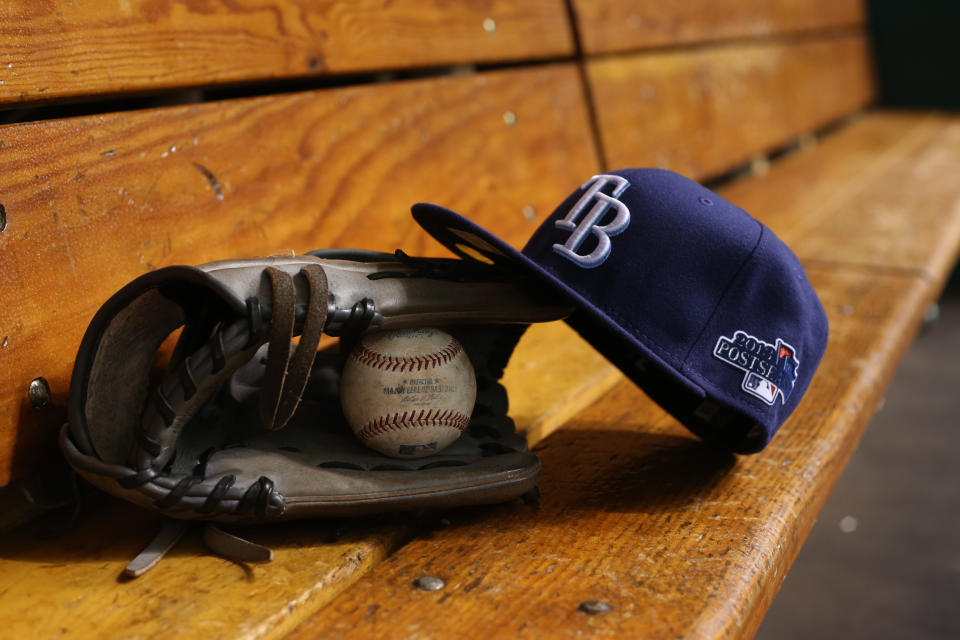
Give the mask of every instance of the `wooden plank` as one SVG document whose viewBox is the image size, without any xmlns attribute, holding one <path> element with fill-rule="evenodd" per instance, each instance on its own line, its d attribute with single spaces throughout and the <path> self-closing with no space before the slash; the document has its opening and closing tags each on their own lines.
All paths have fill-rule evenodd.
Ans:
<svg viewBox="0 0 960 640">
<path fill-rule="evenodd" d="M 274 564 L 247 570 L 205 555 L 196 539 L 181 547 L 152 573 L 131 584 L 116 584 L 114 576 L 150 534 L 155 519 L 115 500 L 84 514 L 79 529 L 62 541 L 39 541 L 33 530 L 0 537 L 0 593 L 15 594 L 0 623 L 44 637 L 66 628 L 68 638 L 116 628 L 130 635 L 276 638 L 302 622 L 293 637 L 316 637 L 474 634 L 539 637 L 602 631 L 628 636 L 668 634 L 699 636 L 750 637 L 858 437 L 936 286 L 924 272 L 820 263 L 809 268 L 831 318 L 831 344 L 823 367 L 800 410 L 764 454 L 736 459 L 706 449 L 626 382 L 542 441 L 537 450 L 545 463 L 544 498 L 538 508 L 519 504 L 450 512 L 453 527 L 417 538 L 365 578 L 361 577 L 417 531 L 416 521 L 387 526 L 365 523 L 340 542 L 332 542 L 333 523 L 250 528 L 244 535 L 278 550 Z M 525 337 L 507 373 L 514 417 L 536 443 L 573 412 L 586 380 L 604 390 L 611 383 L 611 369 L 561 324 L 537 326 Z M 431 595 L 412 590 L 410 582 L 428 572 L 447 579 L 446 591 Z M 586 599 L 607 599 L 616 607 L 609 616 L 589 617 L 575 610 Z M 867 136 L 864 145 L 875 153 L 897 138 L 888 130 L 887 137 Z M 899 123 L 907 131 L 924 116 Z M 814 153 L 835 154 L 826 143 Z M 430 608 L 444 597 L 442 612 Z M 884 119 L 884 131 L 899 124 Z"/>
<path fill-rule="evenodd" d="M 414 223 L 407 212 L 411 203 L 422 200 L 448 205 L 520 245 L 571 187 L 598 170 L 578 72 L 572 64 L 267 97 L 20 125 L 0 128 L 0 202 L 6 213 L 6 227 L 0 234 L 0 271 L 6 279 L 0 299 L 0 485 L 27 472 L 53 451 L 54 433 L 62 423 L 72 361 L 83 330 L 100 304 L 133 277 L 159 266 L 322 247 L 359 247 L 391 251 L 400 246 L 412 254 L 440 254 L 445 251 Z M 46 378 L 52 391 L 52 406 L 37 411 L 26 400 L 27 386 L 38 375 Z"/>
<path fill-rule="evenodd" d="M 566 56 L 573 54 L 572 34 L 563 0 L 476 0 L 466 3 L 370 0 L 213 0 L 201 2 L 182 0 L 118 0 L 114 2 L 40 2 L 17 0 L 0 4 L 0 104 L 30 102 L 83 95 L 140 91 L 361 71 Z"/>
<path fill-rule="evenodd" d="M 292 633 L 289 640 L 402 637 L 572 638 L 590 635 L 654 638 L 751 638 L 881 395 L 935 291 L 922 277 L 903 275 L 884 275 L 857 268 L 813 267 L 809 273 L 831 317 L 831 342 L 819 373 L 800 407 L 764 453 L 740 458 L 704 446 L 626 381 L 535 447 L 543 462 L 542 499 L 538 505 L 513 504 L 448 513 L 452 526 L 410 542 Z M 411 583 L 425 574 L 445 580 L 445 589 L 429 593 L 416 590 Z M 577 607 L 590 599 L 607 602 L 612 612 L 588 616 Z"/>
<path fill-rule="evenodd" d="M 537 508 L 519 504 L 450 513 L 451 528 L 412 542 L 293 633 L 291 637 L 381 637 L 402 633 L 434 638 L 469 632 L 494 637 L 560 637 L 602 632 L 631 637 L 751 637 L 889 381 L 930 300 L 936 295 L 960 248 L 960 197 L 955 184 L 957 117 L 882 113 L 864 117 L 809 151 L 788 156 L 763 178 L 745 179 L 726 188 L 723 194 L 754 212 L 808 259 L 807 268 L 830 316 L 832 341 L 805 403 L 764 453 L 738 459 L 708 450 L 626 381 L 550 435 L 550 428 L 529 432 L 544 463 L 543 499 Z M 421 575 L 439 575 L 448 585 L 440 594 L 423 594 L 410 586 Z M 576 611 L 580 601 L 601 599 L 615 606 L 611 614 L 592 617 Z"/>
<path fill-rule="evenodd" d="M 302 522 L 281 526 L 254 527 L 256 539 L 275 551 L 272 563 L 254 566 L 228 562 L 207 553 L 195 530 L 146 576 L 132 581 L 118 578 L 123 567 L 156 532 L 158 517 L 111 498 L 89 509 L 68 536 L 51 539 L 43 534 L 57 523 L 34 524 L 0 537 L 0 589 L 4 604 L 0 614 L 6 638 L 153 638 L 254 639 L 278 637 L 293 628 L 309 612 L 324 604 L 404 541 L 406 532 L 402 527 L 367 522 L 339 539 L 334 533 L 341 522 Z"/>
<path fill-rule="evenodd" d="M 702 42 L 862 26 L 867 19 L 863 0 L 689 0 L 685 2 L 667 3 L 656 0 L 572 0 L 585 53 L 592 54 Z"/>
<path fill-rule="evenodd" d="M 807 262 L 853 264 L 918 273 L 939 285 L 956 263 L 960 237 L 960 195 L 958 191 L 957 168 L 960 164 L 960 116 L 939 114 L 881 112 L 868 115 L 824 139 L 817 146 L 790 155 L 773 164 L 767 175 L 733 183 L 721 190 L 722 194 L 769 225 Z"/>
<path fill-rule="evenodd" d="M 590 60 L 587 69 L 594 97 L 602 142 L 609 167 L 652 166 L 666 168 L 700 179 L 712 177 L 745 162 L 758 153 L 769 150 L 865 106 L 873 100 L 874 93 L 867 41 L 860 35 L 812 41 L 741 45 Z"/>
<path fill-rule="evenodd" d="M 623 375 L 580 336 L 563 322 L 555 322 L 530 327 L 519 343 L 504 374 L 503 382 L 508 391 L 510 402 L 510 414 L 519 430 L 523 431 L 531 443 L 541 440 L 582 410 L 593 403 L 622 379 Z"/>
<path fill-rule="evenodd" d="M 123 567 L 150 539 L 158 524 L 158 516 L 108 497 L 85 509 L 78 525 L 66 536 L 49 540 L 38 534 L 54 526 L 43 522 L 0 537 L 0 594 L 5 594 L 0 623 L 14 637 L 91 637 L 110 636 L 164 638 L 277 638 L 323 606 L 420 530 L 424 523 L 416 518 L 301 522 L 282 525 L 241 528 L 238 533 L 274 550 L 275 560 L 266 566 L 246 567 L 213 557 L 203 548 L 195 532 L 148 575 L 130 583 L 116 580 Z M 621 376 L 562 322 L 533 326 L 524 337 L 505 376 L 518 429 L 530 431 L 534 440 L 611 387 Z M 337 537 L 334 532 L 346 526 L 349 535 Z M 563 345 L 563 349 L 543 349 L 546 344 Z"/>
</svg>

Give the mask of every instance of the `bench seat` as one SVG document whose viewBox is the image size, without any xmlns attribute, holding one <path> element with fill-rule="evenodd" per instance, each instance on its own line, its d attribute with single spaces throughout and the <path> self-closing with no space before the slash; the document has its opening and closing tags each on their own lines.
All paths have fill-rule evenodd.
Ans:
<svg viewBox="0 0 960 640">
<path fill-rule="evenodd" d="M 53 525 L 47 519 L 0 537 L 0 623 L 11 637 L 90 636 L 210 638 L 571 637 L 598 632 L 633 637 L 752 637 L 932 301 L 936 299 L 960 247 L 960 187 L 954 173 L 960 162 L 960 118 L 932 113 L 869 112 L 778 160 L 766 174 L 743 177 L 719 189 L 768 225 L 800 256 L 830 318 L 831 339 L 821 367 L 800 407 L 762 454 L 738 457 L 707 448 L 649 400 L 561 322 L 533 328 L 523 340 L 506 374 L 514 417 L 543 461 L 542 500 L 416 516 L 344 522 L 307 522 L 248 528 L 243 535 L 276 551 L 273 564 L 251 567 L 233 564 L 206 554 L 197 536 L 189 537 L 146 577 L 118 586 L 121 568 L 153 534 L 158 517 L 104 496 L 88 506 L 71 532 L 49 540 L 38 536 Z M 427 574 L 444 579 L 446 587 L 433 593 L 413 589 L 412 581 Z M 610 612 L 590 616 L 577 608 L 591 599 L 610 604 Z"/>
<path fill-rule="evenodd" d="M 954 173 L 960 159 L 960 119 L 946 115 L 871 113 L 824 139 L 820 146 L 783 159 L 765 176 L 737 181 L 720 192 L 757 215 L 796 250 L 829 315 L 832 336 L 823 361 L 805 400 L 764 453 L 740 458 L 704 447 L 625 379 L 536 445 L 545 469 L 540 505 L 512 504 L 451 516 L 451 527 L 407 544 L 296 631 L 291 638 L 391 637 L 393 630 L 419 637 L 575 637 L 595 633 L 648 638 L 751 638 L 890 381 L 930 302 L 936 299 L 960 248 L 960 187 Z M 437 594 L 411 590 L 411 582 L 424 573 L 445 579 L 447 587 Z M 590 616 L 577 610 L 580 603 L 596 599 L 612 606 L 610 613 Z"/>
</svg>

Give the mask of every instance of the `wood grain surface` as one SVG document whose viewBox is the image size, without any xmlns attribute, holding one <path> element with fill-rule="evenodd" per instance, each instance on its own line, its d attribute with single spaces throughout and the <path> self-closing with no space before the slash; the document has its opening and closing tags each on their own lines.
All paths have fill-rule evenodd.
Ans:
<svg viewBox="0 0 960 640">
<path fill-rule="evenodd" d="M 422 0 L 128 0 L 57 2 L 46 0 L 11 0 L 0 4 L 0 104 L 30 102 L 85 95 L 149 91 L 334 73 L 567 56 L 573 54 L 573 37 L 563 0 L 472 0 L 468 2 L 434 2 Z"/>
<path fill-rule="evenodd" d="M 503 382 L 508 391 L 510 402 L 510 415 L 530 442 L 538 442 L 583 409 L 592 404 L 622 379 L 623 375 L 588 343 L 562 321 L 530 326 L 518 345 L 504 374 Z"/>
<path fill-rule="evenodd" d="M 753 156 L 776 147 L 865 106 L 873 100 L 874 92 L 867 40 L 861 36 L 844 36 L 815 41 L 745 44 L 589 60 L 587 67 L 608 167 L 653 166 L 670 169 L 698 179 L 709 178 L 750 160 Z"/>
<path fill-rule="evenodd" d="M 866 18 L 863 0 L 690 0 L 682 2 L 664 2 L 657 0 L 572 0 L 585 53 L 592 54 L 711 41 L 853 27 L 864 23 Z"/>
<path fill-rule="evenodd" d="M 408 538 L 410 528 L 401 524 L 366 521 L 352 527 L 342 521 L 318 521 L 235 529 L 231 531 L 272 548 L 275 560 L 265 565 L 244 565 L 217 558 L 205 550 L 198 530 L 189 532 L 183 541 L 147 575 L 132 581 L 119 578 L 122 569 L 150 540 L 159 525 L 157 516 L 118 500 L 107 498 L 87 509 L 69 535 L 50 539 L 49 532 L 64 523 L 55 521 L 38 522 L 0 537 L 1 638 L 133 638 L 250 639 L 278 637 L 350 584 Z M 338 537 L 337 528 L 348 526 L 347 534 Z"/>
<path fill-rule="evenodd" d="M 940 280 L 930 274 L 944 264 L 934 259 L 923 269 L 813 260 L 807 267 L 831 319 L 831 342 L 821 368 L 800 408 L 764 453 L 737 458 L 705 448 L 628 382 L 618 383 L 605 361 L 588 359 L 589 349 L 562 325 L 542 325 L 526 335 L 506 376 L 518 425 L 527 429 L 545 466 L 540 505 L 514 504 L 444 513 L 453 525 L 439 530 L 413 518 L 388 525 L 365 521 L 348 525 L 347 536 L 334 541 L 335 523 L 250 528 L 243 534 L 278 551 L 273 565 L 245 569 L 207 555 L 194 537 L 149 574 L 132 583 L 117 584 L 115 575 L 151 534 L 155 518 L 111 499 L 84 512 L 79 527 L 62 540 L 42 540 L 34 528 L 0 537 L 0 627 L 41 636 L 87 637 L 108 631 L 140 637 L 280 637 L 299 624 L 292 638 L 449 636 L 556 637 L 603 633 L 634 637 L 751 637 L 897 364 Z M 873 175 L 869 162 L 912 136 L 917 127 L 952 127 L 954 121 L 936 116 L 875 115 L 835 135 L 858 140 L 833 147 L 830 139 L 808 152 L 826 166 L 842 165 L 833 155 L 864 162 L 864 177 Z M 790 242 L 804 240 L 789 219 L 806 214 L 786 201 L 797 193 L 785 190 L 780 211 L 772 206 L 760 216 Z M 800 184 L 811 178 L 801 168 L 734 185 L 742 199 L 749 198 L 752 183 L 772 201 L 778 185 Z M 916 209 L 903 202 L 900 214 L 926 225 L 958 214 Z M 447 587 L 436 594 L 414 590 L 411 582 L 425 574 L 444 578 Z M 576 609 L 585 600 L 602 600 L 614 606 L 609 614 L 590 616 Z M 613 383 L 613 390 L 577 414 L 578 394 L 604 392 Z M 942 243 L 941 237 L 905 236 L 903 242 Z M 550 400 L 542 392 L 545 380 L 558 385 Z M 872 218 L 857 210 L 868 238 Z M 594 380 L 596 389 L 583 389 L 582 380 Z M 584 362 L 579 372 L 562 367 Z M 926 137 L 932 151 L 939 136 Z M 508 215 L 499 221 L 510 234 Z M 840 199 L 832 215 L 843 215 Z M 801 162 L 801 153 L 784 161 Z"/>
<path fill-rule="evenodd" d="M 413 255 L 445 252 L 409 218 L 409 205 L 422 200 L 449 206 L 520 245 L 555 205 L 598 168 L 579 78 L 572 64 L 367 86 L 0 127 L 0 203 L 7 214 L 0 241 L 0 364 L 0 485 L 27 472 L 53 451 L 54 433 L 63 421 L 71 366 L 82 333 L 96 309 L 115 291 L 141 273 L 169 264 L 195 264 L 215 259 L 334 247 L 355 247 L 392 251 L 399 246 Z M 29 382 L 42 375 L 52 390 L 52 405 L 35 411 L 26 400 Z"/>
<path fill-rule="evenodd" d="M 738 458 L 707 449 L 626 380 L 554 431 L 530 432 L 544 465 L 543 498 L 538 506 L 516 504 L 448 514 L 452 527 L 413 540 L 294 632 L 291 639 L 412 636 L 425 638 L 472 634 L 490 637 L 577 637 L 594 634 L 634 637 L 747 638 L 752 637 L 913 336 L 927 305 L 938 293 L 960 249 L 960 190 L 954 178 L 956 116 L 880 113 L 864 117 L 811 148 L 783 158 L 766 176 L 741 180 L 722 190 L 725 196 L 753 211 L 805 258 L 808 272 L 830 316 L 831 342 L 812 386 L 797 412 L 763 453 Z M 441 577 L 447 586 L 438 593 L 419 592 L 411 583 L 423 574 Z M 611 613 L 590 616 L 577 608 L 590 599 L 612 604 Z"/>
<path fill-rule="evenodd" d="M 821 368 L 799 409 L 762 454 L 739 457 L 705 447 L 625 380 L 534 448 L 544 463 L 539 505 L 513 504 L 448 513 L 452 526 L 412 540 L 292 633 L 289 640 L 398 637 L 573 638 L 589 636 L 660 638 L 751 638 L 873 411 L 934 292 L 930 284 L 918 276 L 879 274 L 863 269 L 836 266 L 810 268 L 810 276 L 830 315 L 831 341 Z M 438 592 L 419 592 L 412 583 L 423 575 L 440 577 L 447 585 Z M 597 600 L 613 607 L 609 613 L 589 615 L 578 608 L 585 602 Z"/>
<path fill-rule="evenodd" d="M 195 531 L 152 571 L 133 582 L 117 580 L 121 570 L 153 536 L 160 518 L 116 499 L 104 497 L 83 509 L 78 525 L 62 538 L 46 539 L 42 534 L 63 523 L 44 521 L 0 537 L 0 637 L 128 638 L 278 638 L 306 619 L 415 534 L 429 532 L 440 518 L 412 516 L 289 523 L 283 525 L 233 528 L 236 533 L 275 550 L 275 561 L 263 566 L 242 566 L 211 556 L 201 544 Z M 533 441 L 612 387 L 622 376 L 562 322 L 533 326 L 523 338 L 505 376 L 518 429 L 531 431 Z"/>
<path fill-rule="evenodd" d="M 808 148 L 779 159 L 766 175 L 733 183 L 721 190 L 722 194 L 769 225 L 805 261 L 827 264 L 843 263 L 920 274 L 940 285 L 956 263 L 960 243 L 960 192 L 956 169 L 960 166 L 960 119 L 957 115 L 879 112 L 860 119 L 823 140 L 817 148 Z"/>
</svg>

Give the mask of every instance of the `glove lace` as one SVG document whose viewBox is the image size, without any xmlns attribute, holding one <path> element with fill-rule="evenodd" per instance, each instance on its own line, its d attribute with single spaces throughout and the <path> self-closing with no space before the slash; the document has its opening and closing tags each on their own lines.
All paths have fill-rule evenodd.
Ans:
<svg viewBox="0 0 960 640">
<path fill-rule="evenodd" d="M 299 403 L 306 386 L 326 320 L 328 305 L 328 283 L 323 269 L 317 265 L 306 265 L 299 273 L 307 280 L 309 296 L 299 344 L 291 356 L 291 341 L 296 331 L 296 291 L 293 279 L 288 273 L 274 267 L 264 269 L 272 285 L 272 308 L 269 330 L 269 343 L 260 404 L 260 414 L 264 425 L 270 429 L 280 429 L 289 421 Z"/>
<path fill-rule="evenodd" d="M 249 298 L 246 303 L 247 316 L 237 322 L 220 326 L 197 354 L 183 358 L 156 390 L 153 405 L 164 431 L 184 424 L 190 416 L 172 400 L 173 390 L 164 388 L 179 386 L 184 401 L 189 401 L 197 392 L 203 375 L 224 376 L 234 370 L 238 345 L 244 350 L 254 348 L 268 340 L 267 357 L 260 400 L 260 414 L 263 424 L 271 429 L 281 429 L 294 414 L 306 386 L 326 320 L 329 294 L 326 276 L 320 265 L 306 265 L 298 273 L 306 281 L 308 296 L 298 315 L 297 292 L 293 275 L 274 267 L 266 267 L 265 272 L 271 283 L 272 298 L 269 314 L 265 314 L 259 298 Z M 232 495 L 236 505 L 232 512 L 239 514 L 252 512 L 260 519 L 265 519 L 269 507 L 279 505 L 273 481 L 263 475 L 237 499 L 235 475 L 226 475 L 207 491 L 204 503 L 195 509 L 201 513 L 212 513 L 223 508 L 222 504 Z M 139 473 L 122 479 L 123 486 L 139 486 L 152 481 L 157 475 L 155 469 L 169 449 L 156 435 L 151 420 L 142 423 L 137 440 L 140 450 L 146 457 Z M 182 478 L 154 504 L 159 508 L 166 509 L 179 505 L 188 494 L 195 499 L 204 475 L 202 463 L 199 470 Z M 204 374 L 197 363 L 209 361 L 209 374 Z M 296 334 L 301 338 L 294 351 L 290 346 Z M 245 334 L 240 342 L 225 337 Z"/>
</svg>

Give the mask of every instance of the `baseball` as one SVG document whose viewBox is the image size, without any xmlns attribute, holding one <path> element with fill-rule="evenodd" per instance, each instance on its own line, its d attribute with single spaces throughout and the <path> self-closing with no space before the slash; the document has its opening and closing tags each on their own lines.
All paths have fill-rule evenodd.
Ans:
<svg viewBox="0 0 960 640">
<path fill-rule="evenodd" d="M 473 367 L 458 339 L 433 327 L 376 332 L 364 336 L 349 355 L 341 379 L 341 404 L 347 421 L 359 439 L 367 446 L 388 456 L 400 458 L 419 458 L 439 452 L 456 440 L 468 426 L 476 397 L 476 381 Z"/>
</svg>

